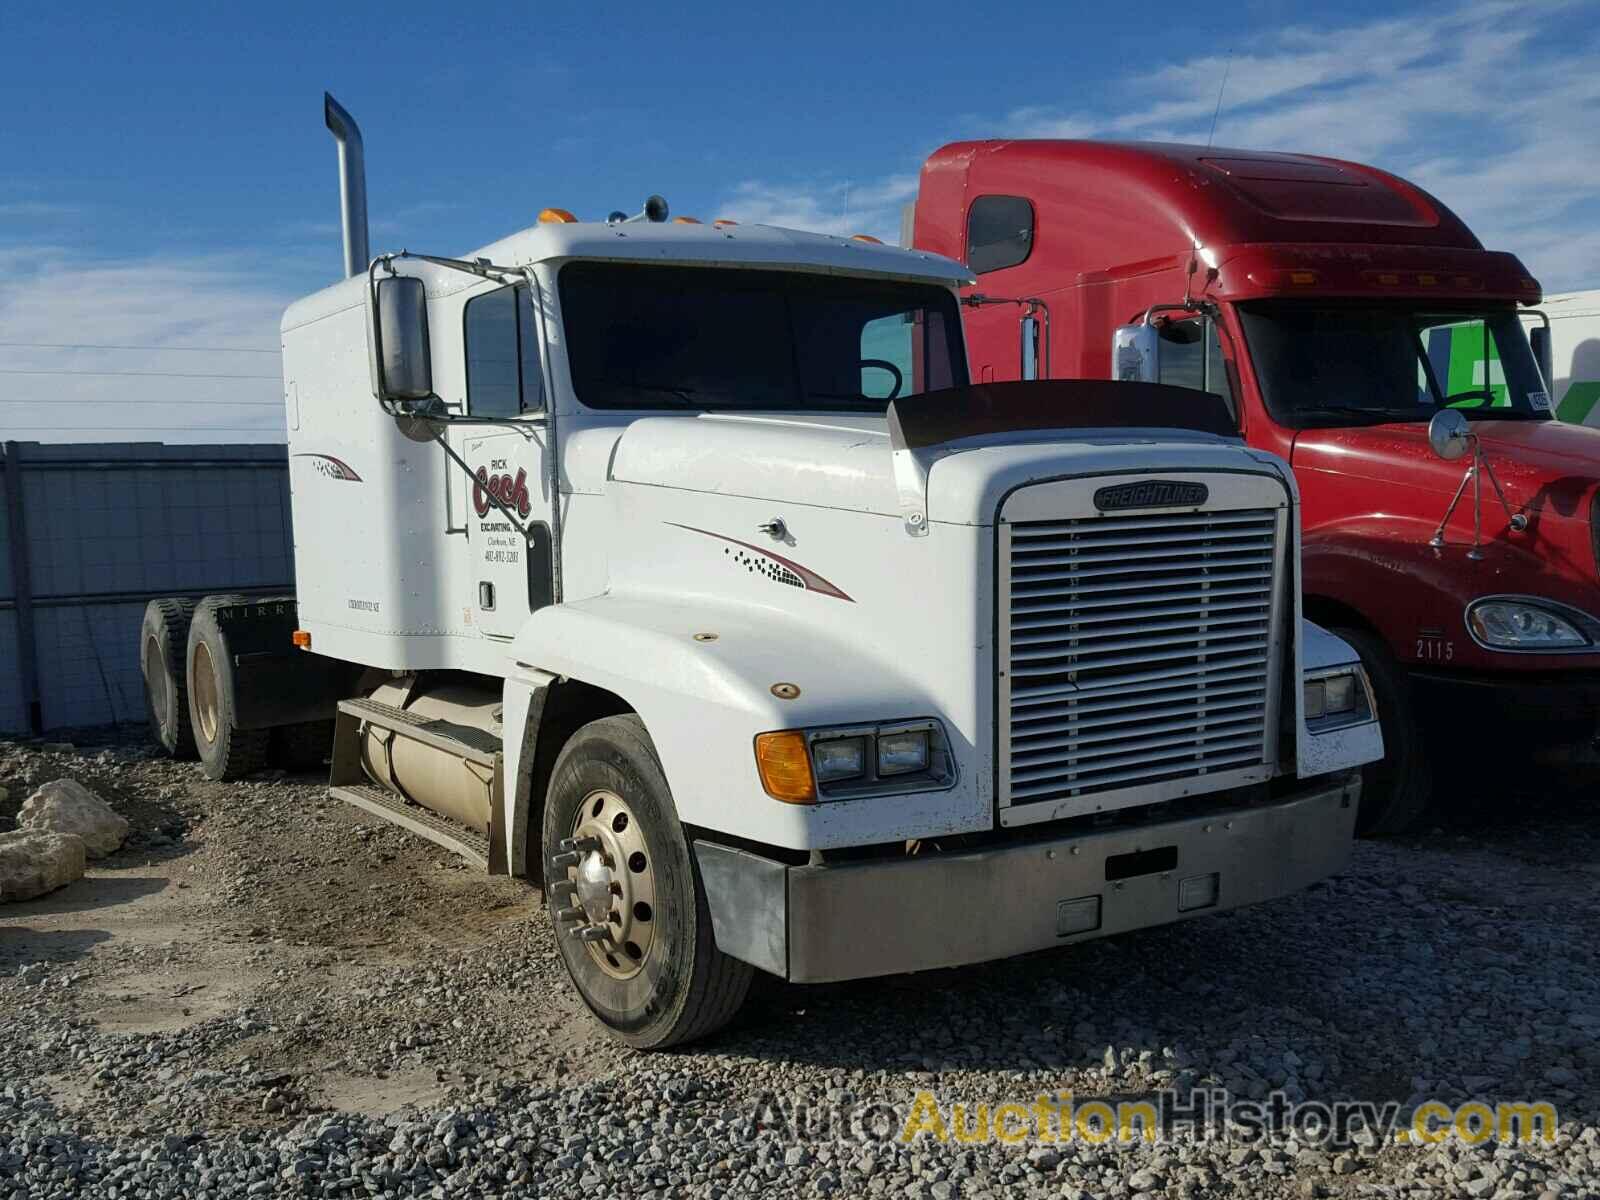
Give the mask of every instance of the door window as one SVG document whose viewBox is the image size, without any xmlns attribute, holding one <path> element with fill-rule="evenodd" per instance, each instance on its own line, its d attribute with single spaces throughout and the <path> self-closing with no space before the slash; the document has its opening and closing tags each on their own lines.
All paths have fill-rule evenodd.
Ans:
<svg viewBox="0 0 1600 1200">
<path fill-rule="evenodd" d="M 467 412 L 471 415 L 506 418 L 543 410 L 542 381 L 532 308 L 525 285 L 504 288 L 475 297 L 465 305 L 465 331 Z"/>
</svg>

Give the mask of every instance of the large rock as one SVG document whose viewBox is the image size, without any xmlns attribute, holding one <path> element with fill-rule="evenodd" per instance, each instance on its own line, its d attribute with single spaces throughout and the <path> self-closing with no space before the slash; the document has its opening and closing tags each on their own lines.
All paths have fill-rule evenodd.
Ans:
<svg viewBox="0 0 1600 1200">
<path fill-rule="evenodd" d="M 26 900 L 45 894 L 80 878 L 86 870 L 86 848 L 83 839 L 76 835 L 23 829 L 0 835 L 0 902 Z"/>
<path fill-rule="evenodd" d="M 18 817 L 19 829 L 75 835 L 82 839 L 89 857 L 96 860 L 119 849 L 129 830 L 129 822 L 109 807 L 91 790 L 74 779 L 60 779 L 41 786 L 22 805 Z"/>
</svg>

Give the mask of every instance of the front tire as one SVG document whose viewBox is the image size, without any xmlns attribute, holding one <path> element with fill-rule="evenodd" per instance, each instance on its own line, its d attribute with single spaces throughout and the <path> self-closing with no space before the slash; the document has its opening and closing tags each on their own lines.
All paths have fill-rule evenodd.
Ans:
<svg viewBox="0 0 1600 1200">
<path fill-rule="evenodd" d="M 218 781 L 234 781 L 262 770 L 266 766 L 271 730 L 243 730 L 236 727 L 236 678 L 233 658 L 216 617 L 216 609 L 242 601 L 242 596 L 207 597 L 196 607 L 189 631 L 186 656 L 187 680 L 192 734 L 205 776 Z"/>
<path fill-rule="evenodd" d="M 652 743 L 639 717 L 627 714 L 594 721 L 580 728 L 564 746 L 553 771 L 542 822 L 548 902 L 560 954 L 580 995 L 597 1018 L 620 1040 L 638 1049 L 660 1049 L 702 1038 L 727 1024 L 740 1009 L 750 984 L 753 968 L 718 951 L 700 877 Z"/>
<path fill-rule="evenodd" d="M 1385 746 L 1384 758 L 1362 767 L 1362 793 L 1357 823 L 1358 836 L 1381 836 L 1408 833 L 1417 828 L 1427 815 L 1433 791 L 1433 773 L 1426 756 L 1425 740 L 1417 715 L 1408 679 L 1382 639 L 1365 630 L 1347 627 L 1332 630 L 1356 650 L 1372 684 Z"/>
</svg>

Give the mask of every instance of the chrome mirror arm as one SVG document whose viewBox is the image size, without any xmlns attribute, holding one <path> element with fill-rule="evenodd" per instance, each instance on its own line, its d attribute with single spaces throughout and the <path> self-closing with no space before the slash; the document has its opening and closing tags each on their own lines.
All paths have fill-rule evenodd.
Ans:
<svg viewBox="0 0 1600 1200">
<path fill-rule="evenodd" d="M 1474 513 L 1474 535 L 1472 548 L 1467 553 L 1468 560 L 1479 561 L 1485 557 L 1482 548 L 1482 505 L 1481 476 L 1487 474 L 1506 516 L 1509 528 L 1516 532 L 1526 531 L 1528 522 L 1525 514 L 1514 513 L 1490 462 L 1483 451 L 1480 439 L 1477 434 L 1465 434 L 1472 447 L 1472 458 L 1429 544 L 1436 549 L 1446 546 L 1445 530 L 1469 482 L 1473 489 Z"/>
</svg>

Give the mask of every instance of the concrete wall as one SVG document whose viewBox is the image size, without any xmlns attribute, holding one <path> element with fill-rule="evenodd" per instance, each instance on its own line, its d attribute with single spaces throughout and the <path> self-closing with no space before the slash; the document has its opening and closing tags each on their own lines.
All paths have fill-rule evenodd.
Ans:
<svg viewBox="0 0 1600 1200">
<path fill-rule="evenodd" d="M 285 448 L 278 445 L 47 444 L 6 442 L 0 460 L 7 519 L 0 526 L 0 730 L 24 732 L 145 719 L 137 636 L 146 601 L 160 596 L 278 592 L 292 589 L 293 559 Z"/>
</svg>

